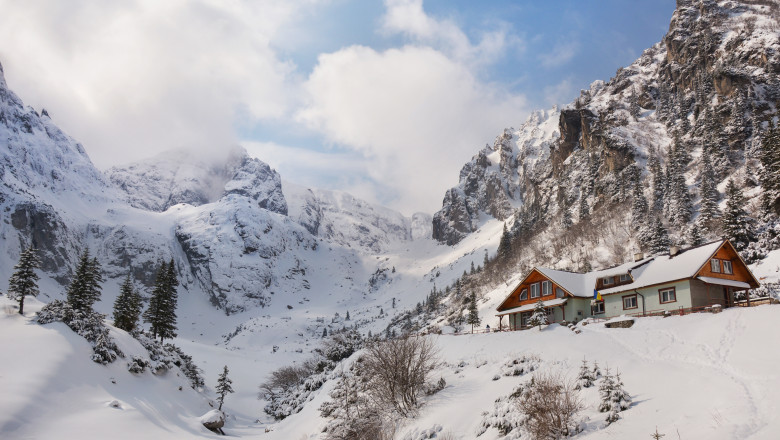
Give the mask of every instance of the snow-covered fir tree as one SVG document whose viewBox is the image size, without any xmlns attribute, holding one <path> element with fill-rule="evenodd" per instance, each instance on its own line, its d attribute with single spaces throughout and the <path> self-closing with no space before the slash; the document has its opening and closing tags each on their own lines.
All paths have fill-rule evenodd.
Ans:
<svg viewBox="0 0 780 440">
<path fill-rule="evenodd" d="M 529 326 L 538 326 L 540 330 L 542 326 L 549 324 L 545 307 L 543 302 L 540 299 L 536 304 L 532 315 L 529 320 Z"/>
<path fill-rule="evenodd" d="M 512 239 L 505 222 L 504 222 L 502 235 L 500 239 L 499 246 L 497 252 L 497 256 L 499 260 L 503 262 L 508 261 L 511 255 L 512 251 Z"/>
<path fill-rule="evenodd" d="M 761 185 L 763 189 L 761 201 L 762 207 L 764 214 L 780 215 L 780 125 L 775 127 L 767 131 L 761 142 L 760 158 L 762 169 L 760 176 Z"/>
<path fill-rule="evenodd" d="M 655 212 L 661 212 L 664 206 L 665 186 L 665 180 L 663 175 L 662 168 L 657 153 L 653 150 L 651 150 L 648 159 L 648 170 L 651 177 L 652 199 L 651 210 Z"/>
<path fill-rule="evenodd" d="M 578 213 L 579 223 L 588 219 L 590 215 L 590 211 L 587 199 L 586 191 L 582 190 L 580 195 L 580 199 Z"/>
<path fill-rule="evenodd" d="M 691 197 L 685 179 L 685 172 L 689 159 L 683 145 L 678 142 L 674 142 L 670 148 L 667 159 L 666 180 L 667 195 L 666 193 L 664 212 L 674 225 L 681 226 L 687 224 L 691 217 L 692 205 Z"/>
<path fill-rule="evenodd" d="M 588 365 L 587 359 L 583 359 L 581 367 L 577 378 L 577 382 L 574 389 L 580 390 L 578 389 L 588 388 L 594 385 L 595 378 L 594 373 Z"/>
<path fill-rule="evenodd" d="M 701 199 L 698 220 L 701 226 L 705 228 L 705 233 L 712 232 L 712 221 L 721 215 L 718 206 L 718 202 L 720 198 L 720 194 L 717 188 L 717 184 L 714 170 L 708 153 L 704 151 L 701 158 L 699 182 L 699 194 Z"/>
<path fill-rule="evenodd" d="M 102 289 L 101 284 L 103 280 L 99 263 L 96 258 L 90 258 L 89 250 L 87 248 L 81 255 L 79 262 L 67 291 L 67 300 L 73 309 L 84 311 L 92 310 L 94 303 L 100 299 Z"/>
<path fill-rule="evenodd" d="M 24 250 L 20 256 L 19 262 L 14 267 L 14 272 L 9 279 L 9 285 L 7 294 L 10 299 L 19 301 L 19 314 L 24 314 L 24 300 L 26 296 L 37 296 L 39 292 L 37 283 L 39 279 L 36 269 L 40 268 L 41 263 L 35 248 L 31 246 Z"/>
<path fill-rule="evenodd" d="M 467 323 L 471 325 L 472 329 L 473 334 L 474 326 L 480 325 L 481 321 L 478 311 L 476 296 L 475 292 L 472 292 L 469 298 L 469 305 L 468 312 Z"/>
<path fill-rule="evenodd" d="M 155 338 L 159 337 L 161 342 L 166 338 L 170 339 L 176 336 L 176 321 L 177 293 L 176 288 L 177 282 L 174 263 L 172 259 L 169 264 L 163 263 L 159 269 L 150 301 L 147 309 L 143 315 L 144 321 L 150 324 L 152 333 Z"/>
<path fill-rule="evenodd" d="M 232 385 L 232 380 L 228 376 L 229 371 L 227 365 L 225 365 L 222 372 L 218 378 L 217 385 L 215 389 L 218 396 L 217 400 L 219 403 L 218 411 L 219 409 L 221 411 L 226 395 L 234 392 Z"/>
<path fill-rule="evenodd" d="M 739 188 L 733 179 L 729 179 L 726 189 L 726 204 L 723 216 L 723 226 L 724 232 L 736 249 L 739 251 L 746 249 L 749 243 L 755 240 L 755 233 L 753 227 L 753 220 L 749 216 L 745 208 L 745 200 L 741 188 Z"/>
<path fill-rule="evenodd" d="M 644 195 L 643 186 L 640 177 L 634 181 L 632 192 L 632 198 L 631 225 L 636 231 L 644 224 L 648 211 L 648 202 Z"/>
<path fill-rule="evenodd" d="M 142 297 L 134 286 L 129 272 L 120 288 L 120 293 L 115 300 L 113 308 L 114 325 L 119 328 L 128 332 L 134 331 L 138 325 L 142 310 Z"/>
</svg>

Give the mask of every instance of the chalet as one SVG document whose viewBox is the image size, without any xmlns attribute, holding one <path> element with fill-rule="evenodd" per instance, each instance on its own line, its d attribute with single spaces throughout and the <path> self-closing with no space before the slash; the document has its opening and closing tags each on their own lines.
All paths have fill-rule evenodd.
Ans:
<svg viewBox="0 0 780 440">
<path fill-rule="evenodd" d="M 497 308 L 500 325 L 506 315 L 510 330 L 526 327 L 537 303 L 541 300 L 546 310 L 550 322 L 577 321 L 591 316 L 608 318 L 628 314 L 638 315 L 696 309 L 718 304 L 725 308 L 735 304 L 735 292 L 758 287 L 758 282 L 728 240 L 720 240 L 684 250 L 672 247 L 668 255 L 659 255 L 645 258 L 639 253 L 633 262 L 607 269 L 582 274 L 544 268 L 535 268 L 520 282 Z M 600 295 L 600 300 L 594 299 L 597 291 Z"/>
</svg>

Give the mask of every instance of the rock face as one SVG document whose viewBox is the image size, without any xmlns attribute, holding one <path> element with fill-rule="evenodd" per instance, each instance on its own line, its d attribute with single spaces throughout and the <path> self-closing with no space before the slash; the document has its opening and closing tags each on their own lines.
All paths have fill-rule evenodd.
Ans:
<svg viewBox="0 0 780 440">
<path fill-rule="evenodd" d="M 655 157 L 664 167 L 670 144 L 679 145 L 691 158 L 684 171 L 689 182 L 696 181 L 702 148 L 706 145 L 720 179 L 746 168 L 757 166 L 757 149 L 780 105 L 780 46 L 777 30 L 780 6 L 774 2 L 744 2 L 720 0 L 680 0 L 673 15 L 668 32 L 661 42 L 648 49 L 632 65 L 620 69 L 608 82 L 596 81 L 573 102 L 562 109 L 533 113 L 519 130 L 506 129 L 491 146 L 482 149 L 462 169 L 458 185 L 445 193 L 441 210 L 433 215 L 432 234 L 437 241 L 453 245 L 478 228 L 484 219 L 512 220 L 515 231 L 534 232 L 559 221 L 567 209 L 576 221 L 578 207 L 584 205 L 590 210 L 615 211 L 617 205 L 628 201 L 631 186 L 638 178 L 646 180 L 648 158 Z"/>
<path fill-rule="evenodd" d="M 123 167 L 112 167 L 107 173 L 112 183 L 125 192 L 132 206 L 146 210 L 162 212 L 177 204 L 184 203 L 197 206 L 217 201 L 222 196 L 228 194 L 240 194 L 252 198 L 262 208 L 283 214 L 287 214 L 287 205 L 282 192 L 280 175 L 263 162 L 248 156 L 243 148 L 233 148 L 222 159 L 201 158 L 191 152 L 181 151 L 172 151 Z"/>
</svg>

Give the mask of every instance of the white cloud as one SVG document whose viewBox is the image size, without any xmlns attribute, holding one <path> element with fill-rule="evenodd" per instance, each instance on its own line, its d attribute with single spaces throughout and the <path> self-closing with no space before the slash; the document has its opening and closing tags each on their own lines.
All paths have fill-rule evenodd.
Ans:
<svg viewBox="0 0 780 440">
<path fill-rule="evenodd" d="M 439 207 L 445 190 L 457 182 L 457 171 L 485 142 L 490 141 L 506 126 L 521 118 L 525 110 L 523 98 L 508 93 L 493 85 L 480 82 L 466 66 L 431 48 L 410 46 L 379 52 L 364 46 L 353 46 L 333 53 L 320 56 L 318 64 L 304 86 L 308 96 L 307 106 L 299 113 L 300 120 L 333 142 L 357 150 L 369 160 L 367 173 L 370 178 L 386 185 L 398 196 L 388 204 L 407 213 L 417 210 L 430 212 Z"/>
<path fill-rule="evenodd" d="M 478 44 L 473 44 L 461 28 L 451 21 L 433 18 L 424 11 L 422 0 L 385 0 L 386 12 L 384 16 L 382 29 L 388 33 L 398 33 L 403 34 L 417 43 L 428 45 L 442 51 L 452 58 L 466 63 L 478 65 L 493 62 L 510 46 L 521 46 L 521 41 L 517 36 L 509 34 L 505 23 L 496 23 L 497 30 L 483 33 Z"/>
<path fill-rule="evenodd" d="M 295 67 L 278 58 L 271 48 L 271 40 L 279 28 L 293 19 L 299 3 L 270 1 L 247 2 L 214 0 L 184 1 L 137 0 L 130 2 L 109 2 L 41 0 L 24 1 L 0 0 L 0 39 L 3 43 L 0 54 L 9 84 L 26 102 L 39 108 L 45 106 L 59 125 L 84 144 L 94 161 L 100 166 L 147 157 L 161 150 L 183 147 L 206 149 L 225 148 L 236 140 L 235 123 L 239 114 L 249 118 L 279 118 L 290 112 L 297 98 L 290 77 Z"/>
<path fill-rule="evenodd" d="M 544 99 L 547 103 L 559 105 L 565 104 L 570 102 L 579 95 L 572 79 L 570 78 L 566 78 L 558 83 L 550 86 L 544 87 Z"/>
<path fill-rule="evenodd" d="M 550 51 L 539 56 L 540 61 L 543 67 L 550 68 L 560 67 L 573 59 L 579 49 L 579 43 L 575 41 L 558 42 Z"/>
</svg>

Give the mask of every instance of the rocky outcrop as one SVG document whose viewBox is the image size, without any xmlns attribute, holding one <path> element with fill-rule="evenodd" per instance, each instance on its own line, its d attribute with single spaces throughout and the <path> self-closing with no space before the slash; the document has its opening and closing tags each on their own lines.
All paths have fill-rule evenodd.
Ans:
<svg viewBox="0 0 780 440">
<path fill-rule="evenodd" d="M 458 186 L 445 192 L 442 209 L 433 216 L 433 237 L 443 243 L 454 245 L 479 227 L 479 218 L 492 218 L 513 222 L 515 230 L 532 231 L 535 224 L 548 226 L 558 221 L 564 209 L 574 214 L 580 208 L 611 210 L 629 199 L 627 188 L 638 178 L 646 179 L 645 159 L 655 155 L 663 166 L 670 143 L 680 144 L 692 158 L 684 171 L 689 182 L 696 180 L 703 145 L 714 155 L 715 171 L 722 178 L 745 166 L 755 166 L 756 149 L 780 106 L 780 38 L 777 31 L 780 6 L 772 2 L 739 2 L 723 0 L 680 0 L 672 18 L 668 32 L 661 42 L 648 49 L 630 66 L 619 69 L 608 82 L 597 81 L 561 111 L 534 112 L 518 131 L 505 130 L 492 146 L 484 147 L 462 169 Z"/>
</svg>

